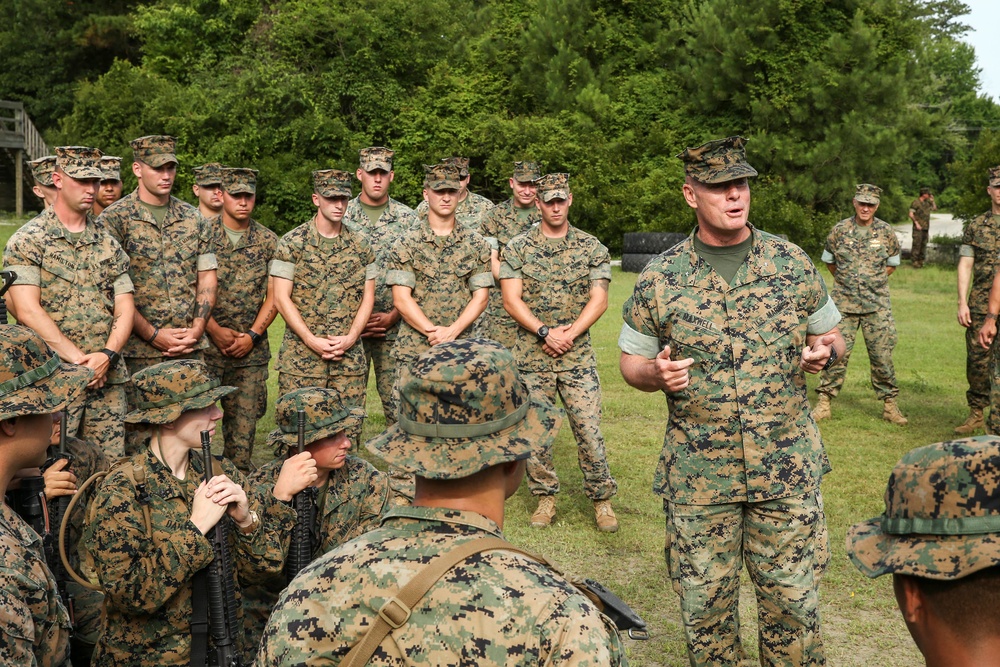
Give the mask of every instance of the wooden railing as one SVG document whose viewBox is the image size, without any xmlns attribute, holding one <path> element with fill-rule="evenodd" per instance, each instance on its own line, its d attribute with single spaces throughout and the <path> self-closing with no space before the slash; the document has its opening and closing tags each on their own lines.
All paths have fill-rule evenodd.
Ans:
<svg viewBox="0 0 1000 667">
<path fill-rule="evenodd" d="M 24 111 L 23 103 L 0 100 L 0 148 L 13 158 L 15 168 L 16 214 L 20 217 L 23 213 L 23 185 L 31 185 L 24 168 L 27 162 L 49 154 L 49 149 L 42 137 Z"/>
</svg>

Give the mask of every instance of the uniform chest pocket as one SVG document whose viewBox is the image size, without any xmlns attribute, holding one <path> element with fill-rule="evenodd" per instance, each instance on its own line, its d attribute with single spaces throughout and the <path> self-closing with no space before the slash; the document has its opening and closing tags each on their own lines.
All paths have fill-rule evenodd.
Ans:
<svg viewBox="0 0 1000 667">
<path fill-rule="evenodd" d="M 671 358 L 675 360 L 689 358 L 704 360 L 720 357 L 721 353 L 722 337 L 721 332 L 708 321 L 695 321 L 682 318 L 675 321 L 672 326 L 670 336 L 663 342 L 671 346 Z"/>
<path fill-rule="evenodd" d="M 420 251 L 415 253 L 412 259 L 412 266 L 415 273 L 423 275 L 431 279 L 437 278 L 440 270 L 445 270 L 446 267 L 440 267 L 440 258 L 431 257 L 428 253 Z"/>
<path fill-rule="evenodd" d="M 757 335 L 762 343 L 768 347 L 777 357 L 791 363 L 796 363 L 799 356 L 799 350 L 805 345 L 805 323 L 801 321 L 796 310 L 788 305 L 770 316 L 762 319 L 756 330 Z"/>
<path fill-rule="evenodd" d="M 76 282 L 77 272 L 76 261 L 71 257 L 66 257 L 61 254 L 56 254 L 46 257 L 42 265 L 43 272 L 51 275 L 56 280 L 63 280 L 72 283 Z"/>
<path fill-rule="evenodd" d="M 480 264 L 479 259 L 474 255 L 469 255 L 455 259 L 451 272 L 458 277 L 464 279 L 469 277 L 476 269 Z"/>
</svg>

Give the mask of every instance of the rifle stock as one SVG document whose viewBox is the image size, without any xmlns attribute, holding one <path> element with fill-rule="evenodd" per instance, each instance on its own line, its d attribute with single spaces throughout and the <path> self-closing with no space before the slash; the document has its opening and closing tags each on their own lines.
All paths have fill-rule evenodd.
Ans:
<svg viewBox="0 0 1000 667">
<path fill-rule="evenodd" d="M 61 558 L 59 544 L 59 528 L 62 524 L 71 496 L 60 496 L 49 502 L 48 513 L 45 531 L 43 535 L 43 548 L 46 561 L 55 578 L 60 596 L 70 616 L 71 623 L 75 626 L 75 613 L 73 600 L 68 589 L 69 576 Z M 67 414 L 63 411 L 60 418 L 60 435 L 57 455 L 45 463 L 46 467 L 59 460 L 66 459 L 69 465 L 73 460 L 66 452 Z"/>
<path fill-rule="evenodd" d="M 314 549 L 312 536 L 315 510 L 315 489 L 310 486 L 295 495 L 292 502 L 297 516 L 296 523 L 292 531 L 285 571 L 287 581 L 291 582 L 294 577 L 311 562 Z M 305 413 L 302 409 L 297 412 L 297 426 L 298 432 L 297 453 L 303 452 L 305 447 Z"/>
<path fill-rule="evenodd" d="M 9 288 L 17 278 L 17 274 L 12 271 L 2 271 L 0 274 L 0 280 L 2 280 L 2 285 L 0 285 L 0 324 L 7 324 L 8 322 L 6 302 L 4 301 L 3 297 Z"/>
<path fill-rule="evenodd" d="M 207 535 L 212 544 L 216 556 L 208 567 L 208 593 L 210 630 L 217 656 L 217 664 L 221 667 L 240 667 L 240 659 L 234 641 L 237 631 L 236 602 L 233 581 L 233 564 L 229 550 L 226 521 L 224 516 Z M 201 440 L 206 483 L 213 477 L 210 431 L 201 431 Z"/>
</svg>

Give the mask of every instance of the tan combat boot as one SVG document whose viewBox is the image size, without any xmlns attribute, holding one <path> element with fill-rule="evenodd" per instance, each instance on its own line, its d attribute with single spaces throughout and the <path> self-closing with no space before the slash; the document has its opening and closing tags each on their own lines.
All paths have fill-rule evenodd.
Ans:
<svg viewBox="0 0 1000 667">
<path fill-rule="evenodd" d="M 617 532 L 619 527 L 616 516 L 612 509 L 610 500 L 600 500 L 594 502 L 596 521 L 599 530 L 603 532 Z"/>
<path fill-rule="evenodd" d="M 820 421 L 831 417 L 831 400 L 829 395 L 824 393 L 820 393 L 818 403 L 811 413 L 814 421 Z"/>
<path fill-rule="evenodd" d="M 882 416 L 883 419 L 899 426 L 904 426 L 908 424 L 908 420 L 902 415 L 894 398 L 887 398 L 884 402 L 884 408 Z"/>
<path fill-rule="evenodd" d="M 984 424 L 983 410 L 980 408 L 971 408 L 968 416 L 965 421 L 954 429 L 954 433 L 961 435 L 970 435 L 979 429 L 983 428 Z"/>
<path fill-rule="evenodd" d="M 548 495 L 540 496 L 537 508 L 531 517 L 531 527 L 540 528 L 548 527 L 551 523 L 556 513 L 554 496 Z"/>
</svg>

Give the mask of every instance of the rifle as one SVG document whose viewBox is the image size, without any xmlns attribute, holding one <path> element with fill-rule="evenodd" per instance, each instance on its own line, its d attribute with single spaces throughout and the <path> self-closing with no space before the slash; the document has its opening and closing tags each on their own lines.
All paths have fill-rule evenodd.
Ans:
<svg viewBox="0 0 1000 667">
<path fill-rule="evenodd" d="M 3 299 L 3 296 L 17 278 L 16 272 L 11 271 L 2 271 L 0 274 L 0 280 L 2 280 L 2 286 L 0 286 L 0 324 L 8 324 L 7 310 L 6 303 Z"/>
<path fill-rule="evenodd" d="M 59 538 L 60 530 L 71 496 L 60 496 L 50 501 L 48 509 L 48 522 L 43 537 L 43 548 L 46 561 L 55 578 L 60 596 L 69 614 L 71 623 L 75 625 L 75 617 L 73 600 L 67 587 L 69 576 L 64 566 L 60 553 Z M 66 453 L 67 414 L 63 410 L 60 420 L 60 435 L 57 455 L 46 462 L 43 467 L 44 470 L 60 459 L 67 459 L 68 463 L 72 463 L 72 456 Z"/>
<path fill-rule="evenodd" d="M 7 490 L 6 497 L 7 504 L 40 536 L 45 534 L 48 521 L 48 513 L 44 493 L 44 478 L 40 476 L 20 477 L 18 488 Z"/>
<path fill-rule="evenodd" d="M 315 519 L 315 487 L 309 486 L 295 495 L 292 502 L 297 518 L 291 534 L 290 544 L 285 569 L 286 579 L 289 583 L 295 576 L 311 562 L 314 549 L 313 530 Z M 305 447 L 305 413 L 302 409 L 297 414 L 298 439 L 297 446 L 297 453 L 303 452 Z"/>
<path fill-rule="evenodd" d="M 210 629 L 217 656 L 217 666 L 222 667 L 240 667 L 240 658 L 234 643 L 234 638 L 239 630 L 237 624 L 237 605 L 233 580 L 233 565 L 228 543 L 227 526 L 224 516 L 207 535 L 213 546 L 215 557 L 207 567 L 208 594 Z M 201 437 L 206 483 L 211 479 L 213 474 L 210 431 L 201 431 Z"/>
</svg>

